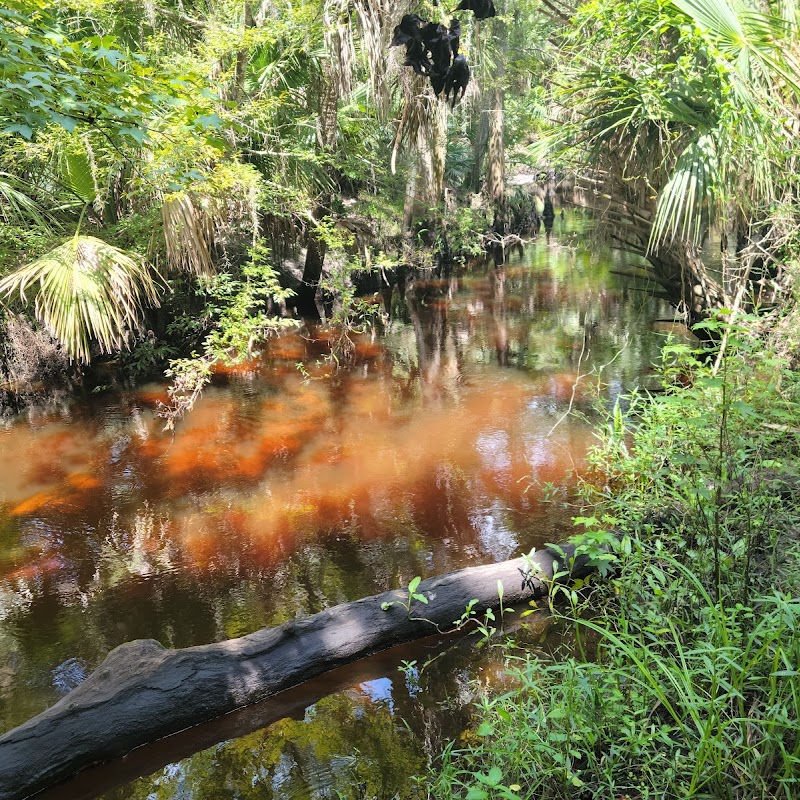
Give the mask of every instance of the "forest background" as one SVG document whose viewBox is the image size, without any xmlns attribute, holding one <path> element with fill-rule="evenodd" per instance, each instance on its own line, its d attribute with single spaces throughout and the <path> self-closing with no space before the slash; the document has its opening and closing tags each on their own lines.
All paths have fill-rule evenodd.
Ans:
<svg viewBox="0 0 800 800">
<path fill-rule="evenodd" d="M 720 0 L 596 0 L 581 4 L 505 0 L 494 19 L 478 21 L 462 14 L 462 46 L 473 72 L 467 95 L 452 108 L 388 46 L 403 10 L 378 0 L 287 2 L 144 2 L 10 0 L 0 11 L 0 292 L 4 296 L 2 375 L 5 401 L 17 407 L 59 387 L 104 387 L 166 373 L 173 380 L 171 420 L 190 407 L 220 360 L 246 359 L 269 336 L 305 316 L 356 325 L 375 313 L 357 291 L 383 289 L 379 278 L 479 253 L 540 217 L 557 186 L 596 211 L 608 238 L 643 257 L 638 275 L 672 301 L 706 344 L 700 351 L 672 344 L 665 349 L 663 394 L 611 409 L 596 456 L 597 478 L 585 487 L 597 512 L 581 519 L 584 547 L 613 577 L 591 595 L 593 619 L 582 617 L 586 588 L 562 590 L 574 628 L 599 637 L 591 658 L 520 662 L 520 692 L 488 701 L 471 747 L 448 753 L 430 791 L 447 797 L 796 797 L 800 762 L 797 601 L 798 384 L 795 371 L 798 343 L 794 280 L 798 266 L 798 150 L 800 82 L 797 3 Z M 451 10 L 432 4 L 415 9 L 426 18 L 448 23 Z M 719 266 L 707 266 L 708 241 L 722 254 Z"/>
</svg>

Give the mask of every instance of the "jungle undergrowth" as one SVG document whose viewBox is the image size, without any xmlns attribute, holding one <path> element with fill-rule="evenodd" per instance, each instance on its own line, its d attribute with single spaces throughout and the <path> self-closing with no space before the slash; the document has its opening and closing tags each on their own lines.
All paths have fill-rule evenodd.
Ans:
<svg viewBox="0 0 800 800">
<path fill-rule="evenodd" d="M 170 401 L 159 410 L 159 415 L 166 420 L 165 429 L 171 430 L 182 416 L 191 410 L 212 378 L 216 364 L 237 365 L 253 357 L 270 337 L 281 331 L 297 326 L 297 321 L 280 315 L 279 304 L 295 293 L 280 286 L 278 271 L 269 263 L 269 252 L 262 244 L 256 244 L 249 251 L 247 263 L 236 273 L 221 272 L 209 279 L 206 286 L 205 326 L 208 330 L 202 344 L 202 353 L 193 352 L 188 358 L 173 359 L 165 373 L 171 384 L 168 389 Z"/>
<path fill-rule="evenodd" d="M 520 688 L 499 697 L 484 696 L 466 743 L 450 745 L 430 782 L 430 798 L 572 798 L 794 798 L 800 791 L 800 606 L 798 586 L 800 512 L 795 499 L 800 480 L 800 378 L 783 359 L 754 335 L 751 318 L 740 316 L 728 332 L 726 354 L 716 372 L 703 354 L 682 343 L 667 342 L 662 368 L 663 394 L 635 396 L 609 410 L 591 459 L 593 477 L 582 488 L 595 513 L 578 520 L 590 538 L 576 541 L 592 552 L 614 540 L 613 577 L 592 595 L 592 615 L 587 617 L 580 592 L 561 588 L 555 611 L 580 640 L 596 636 L 593 659 L 569 657 L 557 662 L 530 654 L 517 656 L 513 670 Z M 726 322 L 712 319 L 704 324 L 719 331 Z"/>
</svg>

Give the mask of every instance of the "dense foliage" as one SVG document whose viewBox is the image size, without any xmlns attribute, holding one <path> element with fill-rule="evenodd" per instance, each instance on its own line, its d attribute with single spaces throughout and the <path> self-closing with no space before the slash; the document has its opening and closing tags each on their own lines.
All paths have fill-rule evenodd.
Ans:
<svg viewBox="0 0 800 800">
<path fill-rule="evenodd" d="M 717 373 L 683 345 L 666 348 L 665 395 L 635 401 L 628 413 L 609 417 L 604 443 L 594 452 L 598 481 L 587 487 L 598 514 L 582 521 L 592 529 L 590 551 L 602 540 L 603 525 L 622 533 L 615 574 L 608 587 L 591 595 L 592 614 L 586 619 L 578 605 L 563 613 L 590 657 L 552 663 L 529 655 L 515 668 L 520 688 L 506 696 L 486 700 L 476 743 L 467 750 L 448 752 L 435 797 L 576 798 L 639 797 L 794 798 L 800 773 L 800 703 L 795 672 L 800 654 L 800 609 L 796 599 L 799 550 L 795 532 L 800 521 L 795 500 L 800 464 L 798 376 L 781 359 L 754 341 L 745 323 L 736 332 L 722 370 Z M 674 388 L 676 374 L 693 376 L 691 388 Z"/>
<path fill-rule="evenodd" d="M 453 111 L 427 91 L 388 46 L 399 13 L 378 3 L 311 0 L 298 4 L 230 3 L 130 5 L 101 0 L 16 0 L 0 15 L 0 76 L 5 84 L 0 111 L 0 255 L 5 279 L 0 288 L 11 315 L 27 309 L 74 361 L 87 362 L 110 349 L 144 348 L 119 362 L 124 376 L 143 377 L 145 366 L 164 369 L 164 354 L 187 355 L 227 318 L 204 304 L 208 281 L 242 282 L 249 251 L 255 246 L 273 269 L 261 302 L 251 306 L 254 316 L 331 313 L 319 304 L 322 277 L 342 262 L 360 269 L 418 260 L 404 242 L 434 246 L 443 257 L 476 251 L 487 217 L 444 201 L 446 186 L 452 198 L 481 188 L 489 142 L 480 103 L 492 82 L 492 69 L 504 58 L 488 28 L 481 37 L 478 22 L 464 19 L 461 50 L 468 53 L 476 74 L 466 100 Z M 537 89 L 528 78 L 529 60 L 520 52 L 503 82 L 525 88 L 513 104 L 512 119 L 530 121 L 529 108 Z M 131 301 L 116 309 L 102 301 L 104 284 L 112 273 L 123 275 Z M 96 251 L 102 241 L 105 268 L 97 270 L 76 254 Z M 51 282 L 38 266 L 44 257 L 63 277 Z M 186 312 L 199 322 L 194 331 L 172 324 Z M 6 377 L 23 354 L 6 352 Z M 521 31 L 532 9 L 513 26 Z M 444 17 L 431 6 L 431 20 Z"/>
<path fill-rule="evenodd" d="M 486 702 L 478 742 L 463 752 L 449 751 L 435 791 L 441 797 L 787 797 L 795 795 L 800 755 L 796 581 L 798 441 L 796 334 L 778 313 L 790 309 L 798 259 L 798 158 L 800 91 L 798 4 L 792 0 L 602 0 L 499 3 L 495 20 L 463 19 L 462 45 L 473 77 L 463 102 L 451 108 L 387 46 L 403 11 L 447 23 L 447 10 L 430 1 L 400 8 L 379 0 L 124 2 L 113 0 L 10 0 L 0 11 L 0 294 L 3 304 L 2 386 L 22 395 L 112 356 L 109 383 L 166 374 L 172 381 L 169 423 L 191 407 L 219 361 L 240 361 L 257 352 L 267 337 L 305 317 L 338 322 L 345 355 L 349 331 L 381 313 L 358 298 L 357 285 L 374 292 L 393 270 L 476 253 L 554 201 L 557 178 L 578 186 L 574 199 L 602 212 L 610 238 L 647 259 L 637 275 L 655 283 L 706 339 L 719 345 L 714 357 L 668 348 L 665 394 L 615 409 L 597 464 L 590 549 L 622 532 L 614 579 L 599 618 L 574 620 L 579 641 L 597 647 L 594 657 L 551 664 L 530 657 L 519 666 L 520 691 Z M 764 332 L 777 322 L 782 348 L 763 346 Z M 509 189 L 508 172 L 522 172 L 532 191 Z"/>
</svg>

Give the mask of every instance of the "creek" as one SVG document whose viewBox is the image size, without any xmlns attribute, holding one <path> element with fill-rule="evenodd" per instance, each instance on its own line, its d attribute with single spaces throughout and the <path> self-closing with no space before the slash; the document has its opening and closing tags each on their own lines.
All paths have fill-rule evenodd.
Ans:
<svg viewBox="0 0 800 800">
<path fill-rule="evenodd" d="M 332 332 L 304 330 L 272 341 L 259 361 L 218 373 L 213 384 L 172 435 L 154 412 L 166 389 L 160 385 L 79 401 L 57 411 L 32 410 L 0 426 L 0 731 L 6 731 L 46 708 L 83 680 L 114 646 L 136 638 L 155 638 L 167 647 L 185 647 L 234 637 L 438 573 L 511 557 L 570 535 L 574 487 L 585 469 L 597 398 L 609 402 L 647 380 L 670 324 L 654 322 L 672 315 L 666 303 L 626 287 L 611 271 L 631 268 L 634 258 L 590 243 L 588 216 L 570 211 L 501 268 L 477 263 L 444 279 L 416 279 L 405 307 L 381 334 L 353 335 L 354 363 L 335 365 L 325 357 Z M 469 703 L 487 686 L 503 687 L 508 653 L 497 647 L 474 648 L 475 637 L 425 642 L 373 657 L 145 751 L 46 797 L 166 798 L 411 798 L 425 795 L 413 780 L 469 722 Z M 520 633 L 530 648 L 558 648 L 558 639 L 537 621 Z"/>
</svg>

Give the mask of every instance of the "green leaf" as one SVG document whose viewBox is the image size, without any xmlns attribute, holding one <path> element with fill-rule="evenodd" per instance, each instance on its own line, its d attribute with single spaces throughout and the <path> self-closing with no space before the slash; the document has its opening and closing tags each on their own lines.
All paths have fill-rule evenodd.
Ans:
<svg viewBox="0 0 800 800">
<path fill-rule="evenodd" d="M 417 576 L 412 579 L 408 585 L 408 591 L 411 596 L 414 593 L 418 587 L 421 581 L 421 577 Z"/>
<path fill-rule="evenodd" d="M 751 405 L 741 400 L 732 402 L 731 407 L 744 417 L 750 417 L 755 416 L 758 414 Z"/>
<path fill-rule="evenodd" d="M 494 734 L 494 727 L 488 722 L 483 722 L 481 723 L 476 732 L 476 736 L 485 737 L 490 736 Z"/>
<path fill-rule="evenodd" d="M 195 121 L 195 126 L 202 130 L 211 129 L 218 129 L 224 126 L 224 120 L 215 113 L 198 116 Z"/>
<path fill-rule="evenodd" d="M 3 129 L 3 133 L 18 133 L 26 139 L 30 140 L 32 138 L 33 132 L 32 128 L 28 125 L 22 124 L 12 124 Z"/>
<path fill-rule="evenodd" d="M 63 157 L 62 171 L 65 184 L 85 203 L 90 203 L 94 201 L 96 196 L 96 189 L 90 162 L 85 152 L 66 152 Z"/>
<path fill-rule="evenodd" d="M 473 786 L 468 789 L 466 796 L 466 800 L 486 800 L 489 796 L 487 792 L 483 789 L 477 786 Z"/>
<path fill-rule="evenodd" d="M 128 136 L 136 141 L 140 145 L 144 144 L 146 137 L 144 130 L 136 127 L 127 126 L 119 128 L 119 135 Z"/>
<path fill-rule="evenodd" d="M 124 59 L 123 54 L 117 50 L 107 49 L 109 48 L 101 47 L 91 53 L 94 58 L 98 60 L 105 59 L 114 66 Z"/>
<path fill-rule="evenodd" d="M 51 109 L 48 113 L 50 119 L 57 124 L 69 132 L 73 132 L 77 126 L 77 121 L 73 118 L 52 110 Z"/>
<path fill-rule="evenodd" d="M 495 766 L 490 769 L 488 773 L 482 773 L 480 772 L 474 773 L 474 777 L 480 782 L 485 785 L 491 786 L 493 787 L 498 785 L 502 779 L 502 770 L 498 767 Z"/>
</svg>

